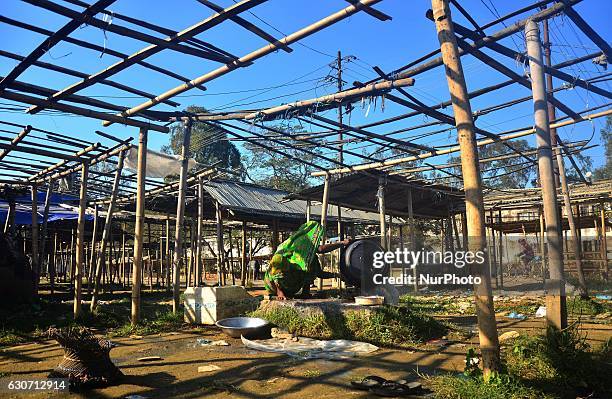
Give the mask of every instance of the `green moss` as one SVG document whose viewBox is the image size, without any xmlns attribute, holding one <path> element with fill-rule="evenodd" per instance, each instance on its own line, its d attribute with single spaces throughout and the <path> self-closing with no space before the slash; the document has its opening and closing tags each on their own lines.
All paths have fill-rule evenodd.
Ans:
<svg viewBox="0 0 612 399">
<path fill-rule="evenodd" d="M 357 340 L 383 346 L 410 345 L 422 342 L 427 339 L 443 335 L 446 331 L 446 327 L 431 317 L 418 312 L 413 312 L 403 307 L 385 306 L 379 307 L 372 310 L 351 310 L 343 312 L 305 312 L 289 306 L 274 306 L 259 309 L 251 313 L 251 316 L 265 319 L 275 325 L 301 336 L 324 339 L 346 339 Z"/>
</svg>

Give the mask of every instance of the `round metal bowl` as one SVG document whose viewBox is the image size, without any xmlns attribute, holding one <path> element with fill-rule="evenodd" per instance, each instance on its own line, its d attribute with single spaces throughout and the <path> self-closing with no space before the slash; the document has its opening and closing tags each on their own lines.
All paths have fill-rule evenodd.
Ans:
<svg viewBox="0 0 612 399">
<path fill-rule="evenodd" d="M 270 324 L 265 320 L 260 318 L 246 317 L 233 317 L 220 320 L 215 323 L 224 333 L 232 337 L 237 338 L 244 336 L 247 338 L 262 337 L 269 335 L 271 328 Z"/>
</svg>

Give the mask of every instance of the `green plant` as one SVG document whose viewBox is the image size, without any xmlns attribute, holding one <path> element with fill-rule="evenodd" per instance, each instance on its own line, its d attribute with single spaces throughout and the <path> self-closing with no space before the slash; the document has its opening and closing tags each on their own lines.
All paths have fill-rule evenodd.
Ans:
<svg viewBox="0 0 612 399">
<path fill-rule="evenodd" d="M 482 376 L 474 377 L 469 377 L 453 375 L 448 374 L 426 378 L 427 386 L 434 392 L 435 398 L 442 399 L 544 399 L 552 397 L 539 390 L 523 385 L 521 382 L 507 375 L 499 374 L 485 382 Z"/>
</svg>

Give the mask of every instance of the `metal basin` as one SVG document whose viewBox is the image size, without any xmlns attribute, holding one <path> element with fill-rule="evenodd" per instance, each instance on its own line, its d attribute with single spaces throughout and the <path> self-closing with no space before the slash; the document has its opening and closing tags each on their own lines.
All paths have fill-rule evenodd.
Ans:
<svg viewBox="0 0 612 399">
<path fill-rule="evenodd" d="M 220 320 L 215 323 L 225 334 L 235 338 L 240 338 L 242 334 L 247 338 L 262 338 L 266 336 L 269 336 L 271 328 L 270 324 L 265 320 L 260 318 L 246 317 L 233 317 Z"/>
</svg>

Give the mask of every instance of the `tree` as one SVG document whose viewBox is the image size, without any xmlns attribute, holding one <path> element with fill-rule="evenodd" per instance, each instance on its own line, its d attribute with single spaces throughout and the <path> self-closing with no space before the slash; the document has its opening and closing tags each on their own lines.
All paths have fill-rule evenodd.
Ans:
<svg viewBox="0 0 612 399">
<path fill-rule="evenodd" d="M 265 140 L 265 146 L 289 155 L 289 157 L 258 145 L 257 142 L 247 142 L 244 147 L 246 151 L 245 162 L 247 172 L 247 177 L 255 183 L 268 187 L 293 192 L 297 192 L 313 185 L 313 180 L 310 174 L 316 169 L 305 162 L 320 164 L 320 161 L 316 155 L 322 153 L 319 149 L 299 141 L 288 139 L 281 136 L 277 139 L 285 141 L 294 147 L 277 143 L 270 140 Z M 296 135 L 300 134 L 299 128 L 291 126 L 275 126 L 274 129 L 284 131 Z M 306 152 L 296 148 L 303 148 L 309 152 Z"/>
<path fill-rule="evenodd" d="M 604 165 L 598 168 L 593 171 L 593 179 L 596 180 L 612 179 L 612 116 L 607 116 L 606 123 L 604 128 L 600 130 L 601 136 L 601 140 L 605 147 L 605 161 Z"/>
<path fill-rule="evenodd" d="M 206 165 L 211 165 L 217 162 L 221 162 L 217 166 L 224 169 L 230 169 L 235 170 L 242 177 L 245 171 L 240 152 L 236 146 L 228 140 L 228 136 L 223 130 L 201 122 L 194 122 L 192 126 L 190 149 L 191 155 L 197 162 Z M 162 146 L 161 151 L 170 154 L 180 155 L 183 141 L 183 129 L 181 124 L 175 124 L 171 128 L 169 144 Z M 206 112 L 206 109 L 196 106 L 188 106 L 185 111 L 191 113 L 197 113 Z"/>
</svg>

